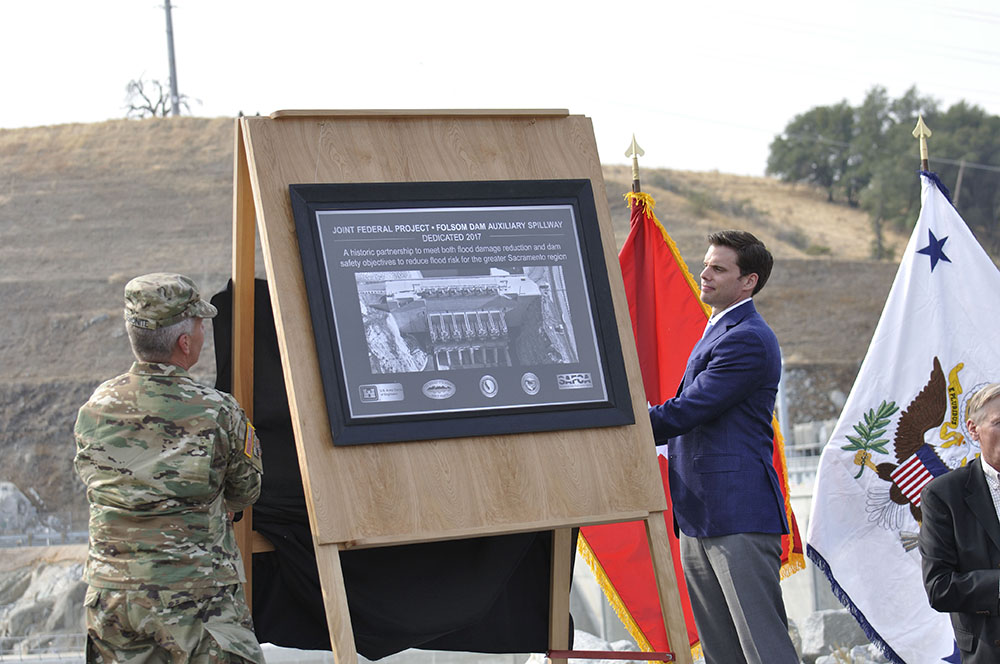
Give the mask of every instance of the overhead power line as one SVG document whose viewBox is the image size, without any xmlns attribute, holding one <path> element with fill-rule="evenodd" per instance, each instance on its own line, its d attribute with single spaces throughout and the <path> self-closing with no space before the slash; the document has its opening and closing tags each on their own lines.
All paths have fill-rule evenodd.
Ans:
<svg viewBox="0 0 1000 664">
<path fill-rule="evenodd" d="M 827 138 L 821 135 L 794 133 L 784 133 L 780 135 L 787 139 L 824 144 L 844 148 L 849 148 L 850 144 L 846 142 Z M 963 165 L 968 168 L 993 172 L 1000 172 L 1000 166 L 976 163 L 965 160 L 958 160 L 935 156 L 929 160 L 932 163 L 941 163 L 959 166 Z"/>
<path fill-rule="evenodd" d="M 964 165 L 965 168 L 969 168 L 994 172 L 1000 172 L 1000 166 L 996 166 L 985 164 L 980 164 L 968 161 L 948 159 L 946 158 L 934 157 L 930 159 L 931 163 L 939 162 L 959 166 Z"/>
</svg>

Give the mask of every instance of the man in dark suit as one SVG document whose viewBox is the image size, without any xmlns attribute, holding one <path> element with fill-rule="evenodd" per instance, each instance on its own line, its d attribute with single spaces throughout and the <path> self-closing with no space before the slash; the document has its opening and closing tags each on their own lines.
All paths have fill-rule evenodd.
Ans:
<svg viewBox="0 0 1000 664">
<path fill-rule="evenodd" d="M 967 428 L 972 439 L 980 443 L 981 457 L 966 465 L 935 478 L 923 490 L 921 496 L 922 523 L 919 536 L 924 585 L 932 608 L 942 612 L 949 612 L 962 662 L 966 664 L 1000 663 L 1000 522 L 997 517 L 1000 501 L 1000 383 L 993 383 L 977 391 L 966 403 Z"/>
<path fill-rule="evenodd" d="M 756 237 L 744 231 L 724 231 L 710 235 L 701 278 L 701 300 L 713 308 L 705 334 L 691 352 L 677 396 L 649 409 L 653 433 L 658 444 L 667 443 L 670 494 L 680 541 L 683 568 L 695 620 L 707 664 L 793 664 L 799 661 L 789 635 L 780 586 L 781 535 L 788 532 L 782 493 L 772 462 L 773 444 L 772 414 L 780 375 L 780 353 L 776 337 L 755 308 L 751 297 L 762 289 L 773 267 L 773 257 Z"/>
</svg>

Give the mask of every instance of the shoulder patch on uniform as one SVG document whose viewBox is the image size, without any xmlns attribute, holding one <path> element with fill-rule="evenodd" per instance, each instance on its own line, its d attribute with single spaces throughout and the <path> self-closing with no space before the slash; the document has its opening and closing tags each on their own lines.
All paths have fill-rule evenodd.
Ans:
<svg viewBox="0 0 1000 664">
<path fill-rule="evenodd" d="M 247 420 L 246 425 L 246 434 L 243 453 L 249 458 L 253 458 L 255 456 L 259 456 L 259 451 L 256 447 L 255 442 L 256 438 L 255 433 L 255 429 L 251 423 Z"/>
</svg>

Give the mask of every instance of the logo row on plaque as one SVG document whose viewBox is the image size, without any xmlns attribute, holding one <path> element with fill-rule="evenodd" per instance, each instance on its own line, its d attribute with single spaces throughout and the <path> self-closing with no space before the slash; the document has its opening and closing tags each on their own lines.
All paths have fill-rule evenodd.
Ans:
<svg viewBox="0 0 1000 664">
<path fill-rule="evenodd" d="M 359 385 L 360 399 L 364 403 L 403 401 L 405 398 L 403 385 L 399 383 L 381 383 Z M 428 398 L 438 400 L 449 399 L 457 393 L 457 387 L 451 380 L 439 378 L 427 381 L 421 388 L 421 392 Z M 556 387 L 561 390 L 593 388 L 593 380 L 590 372 L 556 374 Z M 484 397 L 493 398 L 499 393 L 500 387 L 499 381 L 492 375 L 484 374 L 479 380 L 479 389 Z M 541 382 L 537 375 L 531 372 L 526 372 L 521 376 L 520 386 L 524 393 L 533 396 L 541 391 Z"/>
</svg>

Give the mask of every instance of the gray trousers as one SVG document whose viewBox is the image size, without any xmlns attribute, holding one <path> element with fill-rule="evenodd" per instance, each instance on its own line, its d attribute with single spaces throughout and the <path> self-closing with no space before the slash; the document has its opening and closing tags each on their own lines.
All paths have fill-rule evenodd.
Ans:
<svg viewBox="0 0 1000 664">
<path fill-rule="evenodd" d="M 780 575 L 781 535 L 748 533 L 705 538 L 692 538 L 681 533 L 680 540 L 682 564 L 697 629 L 707 664 L 798 664 L 799 660 L 788 633 L 788 624 L 779 583 Z"/>
</svg>

